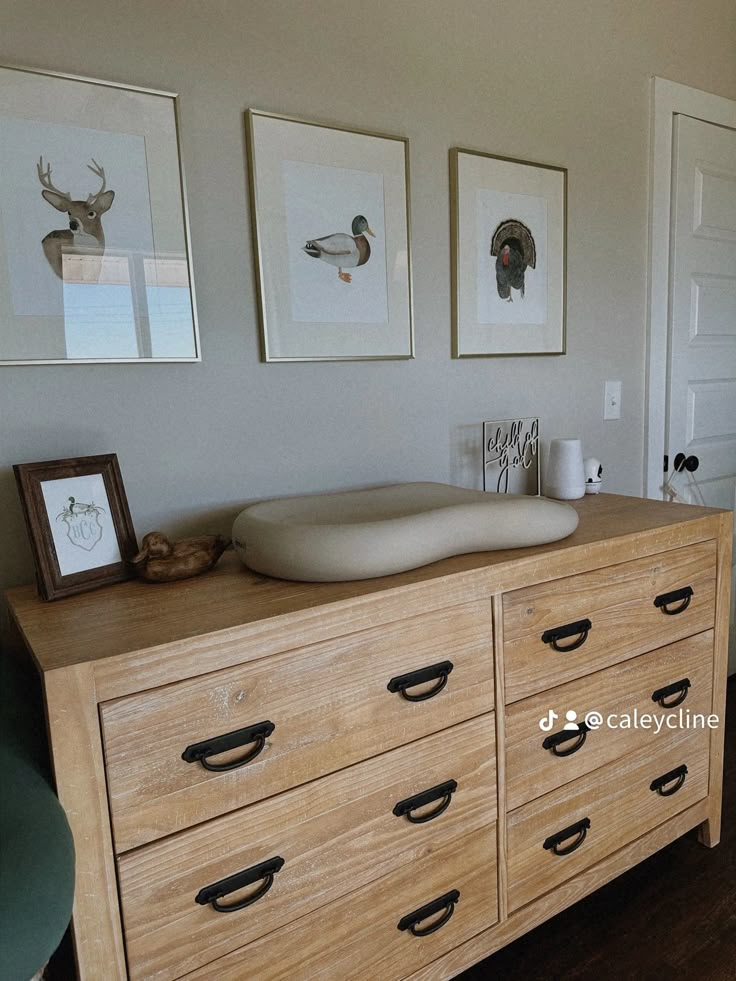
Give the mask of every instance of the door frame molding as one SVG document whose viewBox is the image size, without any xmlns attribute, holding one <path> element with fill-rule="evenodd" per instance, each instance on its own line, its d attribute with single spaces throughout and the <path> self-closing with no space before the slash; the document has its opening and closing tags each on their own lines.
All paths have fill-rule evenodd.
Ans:
<svg viewBox="0 0 736 981">
<path fill-rule="evenodd" d="M 647 288 L 647 353 L 644 438 L 644 493 L 647 498 L 662 498 L 661 491 L 665 445 L 669 300 L 669 254 L 674 115 L 680 114 L 736 129 L 736 101 L 655 76 L 651 81 L 649 211 L 649 261 Z"/>
</svg>

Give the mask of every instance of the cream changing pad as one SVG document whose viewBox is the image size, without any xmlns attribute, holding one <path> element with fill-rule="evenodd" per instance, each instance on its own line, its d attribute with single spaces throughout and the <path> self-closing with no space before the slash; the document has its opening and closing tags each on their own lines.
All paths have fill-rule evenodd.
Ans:
<svg viewBox="0 0 736 981">
<path fill-rule="evenodd" d="M 245 565 L 258 572 L 284 579 L 321 582 L 372 578 L 401 572 L 457 554 L 539 545 L 566 537 L 576 529 L 579 516 L 571 506 L 544 498 L 487 493 L 438 483 L 420 482 L 393 485 L 366 490 L 279 499 L 253 504 L 238 515 L 233 526 L 233 544 Z"/>
</svg>

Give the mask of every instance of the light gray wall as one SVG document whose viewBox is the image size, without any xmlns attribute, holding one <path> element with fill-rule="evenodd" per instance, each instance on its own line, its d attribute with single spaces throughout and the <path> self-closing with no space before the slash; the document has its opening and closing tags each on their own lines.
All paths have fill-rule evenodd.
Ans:
<svg viewBox="0 0 736 981">
<path fill-rule="evenodd" d="M 179 92 L 203 355 L 202 365 L 0 367 L 0 586 L 31 580 L 32 566 L 10 467 L 15 462 L 117 451 L 137 531 L 225 530 L 246 500 L 401 480 L 432 479 L 478 485 L 481 419 L 539 414 L 544 436 L 582 435 L 586 452 L 603 459 L 607 489 L 636 495 L 642 489 L 649 75 L 657 74 L 732 98 L 736 97 L 736 8 L 731 0 L 387 0 L 148 0 L 0 1 L 0 62 L 35 66 Z M 411 148 L 416 357 L 411 363 L 259 364 L 241 113 L 250 106 L 407 135 Z M 568 354 L 564 358 L 450 360 L 448 148 L 454 144 L 569 167 Z M 602 422 L 603 379 L 623 379 L 623 420 Z"/>
</svg>

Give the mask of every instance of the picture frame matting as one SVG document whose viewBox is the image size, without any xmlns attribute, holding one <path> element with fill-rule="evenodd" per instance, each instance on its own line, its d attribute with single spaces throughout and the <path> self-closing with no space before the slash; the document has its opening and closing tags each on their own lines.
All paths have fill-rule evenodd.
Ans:
<svg viewBox="0 0 736 981">
<path fill-rule="evenodd" d="M 453 358 L 543 355 L 566 354 L 567 205 L 567 168 L 454 146 L 450 151 L 452 350 Z M 508 246 L 506 257 L 500 254 Z"/>
<path fill-rule="evenodd" d="M 199 362 L 201 355 L 185 176 L 181 150 L 181 124 L 178 94 L 169 91 L 27 66 L 0 64 L 0 129 L 6 151 L 0 155 L 5 187 L 0 186 L 0 214 L 9 207 L 22 208 L 23 221 L 0 222 L 0 260 L 7 254 L 5 281 L 0 284 L 0 365 Z M 96 215 L 97 230 L 80 224 L 71 239 L 72 225 L 59 198 L 67 195 L 75 206 L 96 195 L 95 178 L 115 193 Z M 45 245 L 49 235 L 56 236 L 64 254 L 55 259 Z M 26 237 L 20 248 L 6 241 L 9 232 Z M 130 157 L 115 151 L 127 141 Z M 91 327 L 89 316 L 108 319 Z M 12 134 L 19 135 L 24 147 L 16 146 Z M 105 237 L 93 239 L 101 227 Z M 121 302 L 120 289 L 128 290 Z"/>
<path fill-rule="evenodd" d="M 410 180 L 408 138 L 251 108 L 245 114 L 251 223 L 262 362 L 413 359 L 414 355 L 413 308 L 410 232 Z M 343 266 L 324 244 L 334 239 L 348 263 Z"/>
</svg>

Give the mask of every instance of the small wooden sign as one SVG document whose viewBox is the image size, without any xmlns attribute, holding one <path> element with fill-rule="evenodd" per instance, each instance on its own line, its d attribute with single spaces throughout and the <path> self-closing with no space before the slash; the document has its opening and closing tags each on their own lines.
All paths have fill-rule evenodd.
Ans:
<svg viewBox="0 0 736 981">
<path fill-rule="evenodd" d="M 487 421 L 483 423 L 483 486 L 485 491 L 514 494 L 536 495 L 540 493 L 539 449 L 539 418 L 522 418 L 502 421 Z"/>
</svg>

